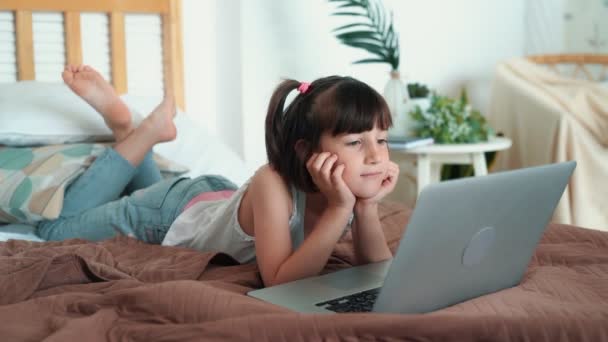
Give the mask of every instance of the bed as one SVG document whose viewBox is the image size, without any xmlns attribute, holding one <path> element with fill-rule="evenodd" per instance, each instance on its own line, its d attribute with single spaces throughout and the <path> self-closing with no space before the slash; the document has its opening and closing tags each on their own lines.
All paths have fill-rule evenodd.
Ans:
<svg viewBox="0 0 608 342">
<path fill-rule="evenodd" d="M 135 340 L 164 341 L 236 340 L 275 341 L 318 340 L 515 341 L 608 341 L 608 233 L 553 223 L 548 226 L 520 285 L 424 315 L 362 314 L 310 315 L 292 312 L 245 296 L 246 291 L 263 286 L 256 263 L 239 265 L 230 256 L 212 251 L 203 252 L 177 247 L 150 245 L 122 236 L 96 243 L 77 239 L 60 242 L 40 242 L 33 230 L 21 225 L 4 226 L 6 241 L 0 243 L 0 336 L 5 341 L 114 341 Z M 185 138 L 159 148 L 156 152 L 189 170 L 187 174 L 221 173 L 241 185 L 249 171 L 233 152 L 200 132 L 201 127 L 193 127 L 186 112 L 177 116 L 179 135 Z M 120 18 L 116 13 L 147 11 L 160 14 L 164 26 L 179 27 L 179 15 L 170 9 L 180 8 L 179 0 L 90 2 L 9 0 L 0 3 L 0 11 L 67 10 L 71 28 L 77 13 L 84 11 L 103 11 Z M 395 252 L 412 210 L 395 202 L 386 201 L 380 204 L 381 223 L 391 249 Z M 354 259 L 352 238 L 348 232 L 336 246 L 323 272 L 330 272 L 351 266 Z M 130 96 L 130 89 L 123 88 L 124 100 L 136 111 L 145 113 L 150 105 Z M 179 40 L 179 29 L 163 36 Z M 120 79 L 120 71 L 110 71 L 113 80 Z M 58 91 L 58 97 L 66 95 L 53 86 L 44 91 Z M 170 66 L 180 65 L 178 52 Z M 39 85 L 35 85 L 22 91 L 31 94 Z M 176 80 L 180 77 L 165 77 L 163 81 Z M 7 92 L 15 88 L 8 84 L 3 89 Z M 0 103 L 0 118 L 9 112 L 3 112 Z M 118 90 L 120 81 L 113 81 Z M 18 18 L 29 17 L 23 12 Z"/>
<path fill-rule="evenodd" d="M 255 264 L 237 265 L 228 256 L 211 252 L 204 253 L 182 248 L 149 245 L 124 237 L 93 243 L 80 240 L 46 243 L 17 240 L 0 243 L 0 320 L 0 335 L 7 341 L 47 340 L 52 341 L 114 341 L 135 340 L 162 341 L 239 340 L 272 341 L 316 340 L 341 341 L 370 340 L 445 341 L 604 341 L 608 339 L 608 234 L 566 225 L 550 224 L 520 285 L 427 314 L 417 315 L 373 314 L 346 314 L 324 315 L 298 314 L 246 296 L 248 290 L 263 286 Z M 395 203 L 383 203 L 381 208 L 382 224 L 393 252 L 411 211 Z M 349 266 L 353 259 L 352 241 L 347 234 L 336 247 L 324 271 L 328 272 Z"/>
</svg>

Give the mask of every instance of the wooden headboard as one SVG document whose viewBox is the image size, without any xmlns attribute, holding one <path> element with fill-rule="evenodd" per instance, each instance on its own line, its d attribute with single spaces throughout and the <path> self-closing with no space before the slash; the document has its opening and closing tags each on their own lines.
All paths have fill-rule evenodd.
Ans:
<svg viewBox="0 0 608 342">
<path fill-rule="evenodd" d="M 185 110 L 183 70 L 183 56 L 181 22 L 181 0 L 1 0 L 0 5 L 0 11 L 10 11 L 14 13 L 15 41 L 17 80 L 34 80 L 36 75 L 34 60 L 34 45 L 32 12 L 41 11 L 62 13 L 65 36 L 65 59 L 67 64 L 79 64 L 83 63 L 82 50 L 81 12 L 99 12 L 107 14 L 109 28 L 110 74 L 111 82 L 119 94 L 127 93 L 127 60 L 125 30 L 125 14 L 135 13 L 150 14 L 157 14 L 161 17 L 162 33 L 162 45 L 163 83 L 164 87 L 171 87 L 175 95 L 177 104 L 181 108 Z"/>
</svg>

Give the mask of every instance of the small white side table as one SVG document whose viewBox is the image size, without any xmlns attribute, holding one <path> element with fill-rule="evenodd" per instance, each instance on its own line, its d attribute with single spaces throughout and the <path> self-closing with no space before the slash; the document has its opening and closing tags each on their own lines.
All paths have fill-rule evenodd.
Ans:
<svg viewBox="0 0 608 342">
<path fill-rule="evenodd" d="M 426 185 L 440 181 L 440 173 L 442 164 L 472 164 L 474 168 L 474 172 L 475 176 L 487 175 L 487 167 L 484 153 L 488 152 L 508 149 L 512 143 L 510 139 L 502 137 L 491 138 L 488 142 L 465 144 L 436 144 L 409 149 L 401 150 L 397 148 L 393 148 L 390 150 L 411 155 L 416 155 L 417 159 L 417 173 L 418 195 Z"/>
</svg>

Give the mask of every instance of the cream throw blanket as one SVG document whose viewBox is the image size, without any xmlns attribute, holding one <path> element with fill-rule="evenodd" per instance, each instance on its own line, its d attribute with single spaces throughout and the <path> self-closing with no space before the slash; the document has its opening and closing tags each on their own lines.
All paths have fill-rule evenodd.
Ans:
<svg viewBox="0 0 608 342">
<path fill-rule="evenodd" d="M 598 83 L 564 77 L 539 65 L 521 58 L 498 64 L 492 90 L 492 96 L 488 118 L 491 126 L 514 141 L 510 150 L 499 152 L 496 163 L 496 169 L 511 169 L 571 160 L 577 161 L 577 167 L 554 215 L 553 221 L 608 231 L 608 89 Z"/>
</svg>

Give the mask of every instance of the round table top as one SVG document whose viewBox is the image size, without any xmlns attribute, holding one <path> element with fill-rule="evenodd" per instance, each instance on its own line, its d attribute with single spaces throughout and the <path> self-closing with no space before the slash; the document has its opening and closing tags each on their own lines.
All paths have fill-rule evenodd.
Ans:
<svg viewBox="0 0 608 342">
<path fill-rule="evenodd" d="M 446 144 L 435 144 L 403 150 L 404 153 L 415 154 L 460 154 L 465 153 L 486 152 L 504 150 L 509 148 L 512 143 L 509 138 L 499 137 L 489 138 L 488 142 L 472 143 Z"/>
</svg>

